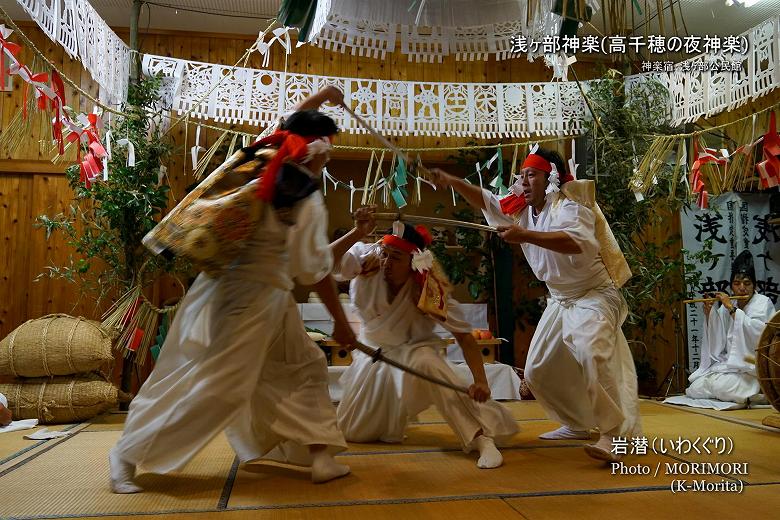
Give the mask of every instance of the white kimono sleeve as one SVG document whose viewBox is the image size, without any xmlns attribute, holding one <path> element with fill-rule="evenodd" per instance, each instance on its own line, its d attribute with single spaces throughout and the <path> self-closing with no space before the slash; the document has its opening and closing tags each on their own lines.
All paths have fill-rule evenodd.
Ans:
<svg viewBox="0 0 780 520">
<path fill-rule="evenodd" d="M 595 235 L 595 216 L 592 210 L 571 200 L 564 199 L 554 213 L 548 231 L 553 232 L 558 231 L 562 231 L 572 238 L 582 250 L 582 254 L 591 255 L 595 255 L 599 253 L 600 247 Z"/>
<path fill-rule="evenodd" d="M 500 204 L 498 197 L 486 189 L 482 189 L 482 196 L 485 207 L 482 211 L 485 218 L 489 225 L 495 227 L 512 225 L 515 223 L 512 217 L 503 213 Z"/>
<path fill-rule="evenodd" d="M 319 282 L 329 274 L 333 266 L 332 255 L 327 235 L 328 216 L 321 193 L 317 191 L 302 201 L 297 209 L 296 221 L 288 235 L 288 249 L 290 260 L 290 275 L 303 285 L 311 285 Z"/>
<path fill-rule="evenodd" d="M 350 280 L 358 276 L 362 271 L 363 263 L 366 257 L 374 251 L 376 244 L 368 244 L 361 242 L 356 242 L 343 256 L 341 260 L 334 265 L 334 278 L 339 281 L 345 281 Z"/>
<path fill-rule="evenodd" d="M 719 306 L 710 310 L 709 316 L 705 317 L 705 325 L 703 328 L 702 345 L 700 353 L 700 363 L 698 369 L 689 376 L 689 381 L 692 382 L 706 373 L 712 365 L 721 361 L 725 354 L 727 339 L 731 318 L 725 308 Z"/>
<path fill-rule="evenodd" d="M 773 316 L 774 308 L 770 299 L 763 295 L 755 294 L 744 310 L 737 308 L 733 317 L 733 323 L 728 335 L 728 351 L 727 365 L 731 368 L 744 372 L 752 372 L 756 369 L 754 362 L 748 360 L 755 357 L 755 350 L 766 323 Z"/>
<path fill-rule="evenodd" d="M 451 297 L 447 297 L 447 316 L 445 322 L 437 322 L 448 331 L 454 333 L 470 333 L 474 327 L 466 320 L 465 311 L 458 301 Z"/>
</svg>

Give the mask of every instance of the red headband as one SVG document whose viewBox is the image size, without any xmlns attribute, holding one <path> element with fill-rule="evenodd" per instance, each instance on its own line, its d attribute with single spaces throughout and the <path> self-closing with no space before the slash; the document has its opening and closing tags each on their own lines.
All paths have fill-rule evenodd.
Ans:
<svg viewBox="0 0 780 520">
<path fill-rule="evenodd" d="M 382 242 L 383 244 L 403 251 L 407 253 L 412 254 L 418 250 L 419 250 L 419 247 L 413 243 L 397 236 L 388 234 L 389 235 L 384 235 Z"/>
<path fill-rule="evenodd" d="M 529 154 L 523 163 L 521 168 L 525 168 L 529 167 L 537 169 L 549 173 L 552 171 L 552 163 L 540 156 L 535 154 Z"/>
<path fill-rule="evenodd" d="M 383 236 L 382 243 L 383 245 L 395 248 L 410 254 L 414 259 L 414 255 L 420 251 L 420 249 L 416 244 L 395 235 L 389 234 Z M 419 272 L 414 269 L 414 280 L 420 287 L 424 286 L 425 281 L 428 271 Z M 420 227 L 426 232 L 423 234 L 423 238 L 428 245 L 429 243 L 430 234 L 424 226 L 417 226 L 418 232 Z"/>
<path fill-rule="evenodd" d="M 296 162 L 302 161 L 306 157 L 308 150 L 306 145 L 320 138 L 319 136 L 303 136 L 284 130 L 278 130 L 272 134 L 255 142 L 252 146 L 259 145 L 275 145 L 279 147 L 274 157 L 268 162 L 261 175 L 261 179 L 258 189 L 258 197 L 264 201 L 269 202 L 273 200 L 277 174 L 282 165 L 289 160 Z"/>
</svg>

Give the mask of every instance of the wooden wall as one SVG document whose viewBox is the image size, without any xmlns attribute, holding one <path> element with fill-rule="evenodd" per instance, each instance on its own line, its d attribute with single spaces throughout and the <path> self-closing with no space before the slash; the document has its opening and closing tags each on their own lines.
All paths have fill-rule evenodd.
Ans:
<svg viewBox="0 0 780 520">
<path fill-rule="evenodd" d="M 53 165 L 50 154 L 42 152 L 39 145 L 41 124 L 36 114 L 28 137 L 18 149 L 4 151 L 0 161 L 0 233 L 2 252 L 0 259 L 0 338 L 4 336 L 23 321 L 50 313 L 61 312 L 92 317 L 100 314 L 94 310 L 94 303 L 81 298 L 76 286 L 63 280 L 35 279 L 47 265 L 63 264 L 73 253 L 62 237 L 53 236 L 51 240 L 45 240 L 43 231 L 34 229 L 35 217 L 42 214 L 54 215 L 67 210 L 73 195 L 64 176 L 64 167 L 71 162 Z M 81 87 L 93 95 L 97 95 L 97 87 L 79 64 L 67 58 L 60 46 L 53 43 L 36 27 L 27 25 L 23 28 L 39 49 L 55 63 L 59 69 L 79 83 Z M 14 77 L 13 91 L 0 93 L 0 130 L 5 131 L 21 110 L 23 97 L 23 82 Z M 85 100 L 74 97 L 74 90 L 66 85 L 66 95 L 72 107 L 91 111 Z M 19 58 L 36 72 L 44 69 L 34 67 L 33 53 L 25 48 Z M 72 153 L 67 155 L 72 163 L 76 155 Z M 11 41 L 20 41 L 12 34 Z"/>
</svg>

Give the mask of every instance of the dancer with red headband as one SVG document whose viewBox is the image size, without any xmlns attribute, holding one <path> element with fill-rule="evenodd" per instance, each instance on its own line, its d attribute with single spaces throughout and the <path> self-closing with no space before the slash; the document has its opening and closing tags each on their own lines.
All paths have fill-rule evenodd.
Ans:
<svg viewBox="0 0 780 520">
<path fill-rule="evenodd" d="M 216 279 L 202 272 L 187 293 L 169 331 L 156 366 L 130 406 L 122 437 L 109 454 L 111 487 L 115 493 L 134 493 L 142 490 L 134 478 L 137 467 L 156 473 L 179 471 L 208 443 L 223 430 L 241 462 L 264 458 L 311 467 L 313 482 L 322 482 L 348 474 L 350 467 L 336 462 L 332 455 L 347 448 L 344 438 L 337 426 L 335 412 L 328 393 L 326 360 L 321 350 L 308 338 L 292 295 L 293 279 L 316 288 L 335 321 L 333 337 L 345 345 L 355 343 L 355 337 L 345 317 L 330 273 L 333 263 L 327 235 L 327 214 L 319 188 L 322 169 L 329 157 L 330 139 L 338 130 L 334 120 L 315 110 L 326 100 L 337 104 L 343 99 L 340 91 L 330 86 L 304 101 L 276 133 L 252 146 L 249 152 L 271 144 L 279 150 L 263 171 L 257 196 L 263 200 L 263 215 L 255 233 L 241 256 Z"/>
<path fill-rule="evenodd" d="M 383 363 L 373 363 L 371 357 L 354 350 L 352 364 L 342 376 L 343 397 L 337 409 L 338 423 L 348 441 L 358 442 L 402 442 L 407 420 L 434 404 L 458 437 L 465 451 L 479 450 L 479 468 L 499 467 L 503 461 L 494 441 L 505 441 L 517 432 L 517 422 L 502 405 L 489 399 L 490 393 L 479 348 L 470 332 L 472 328 L 459 305 L 449 294 L 449 283 L 428 247 L 432 240 L 425 226 L 414 227 L 396 221 L 392 231 L 377 244 L 366 244 L 360 240 L 374 228 L 373 208 L 361 208 L 356 214 L 357 225 L 351 232 L 332 244 L 336 278 L 351 279 L 350 290 L 351 301 L 361 320 L 360 340 L 367 345 L 381 349 L 385 355 L 432 376 L 458 384 L 463 384 L 439 351 L 444 344 L 433 331 L 437 322 L 452 333 L 461 347 L 474 379 L 467 396 L 409 375 Z"/>
<path fill-rule="evenodd" d="M 632 356 L 621 327 L 627 313 L 626 303 L 618 289 L 631 276 L 627 264 L 595 200 L 593 181 L 578 181 L 566 173 L 563 161 L 556 152 L 536 148 L 524 161 L 518 180 L 511 186 L 509 195 L 500 199 L 488 191 L 438 169 L 432 170 L 438 185 L 453 187 L 473 206 L 482 210 L 489 224 L 498 227 L 500 236 L 508 243 L 520 244 L 528 262 L 537 278 L 546 283 L 550 296 L 531 343 L 525 367 L 526 382 L 551 417 L 563 425 L 558 429 L 541 435 L 542 440 L 590 439 L 590 428 L 599 428 L 600 436 L 598 443 L 584 447 L 588 455 L 601 460 L 614 461 L 620 457 L 612 451 L 614 438 L 637 436 L 640 431 L 636 374 Z"/>
</svg>

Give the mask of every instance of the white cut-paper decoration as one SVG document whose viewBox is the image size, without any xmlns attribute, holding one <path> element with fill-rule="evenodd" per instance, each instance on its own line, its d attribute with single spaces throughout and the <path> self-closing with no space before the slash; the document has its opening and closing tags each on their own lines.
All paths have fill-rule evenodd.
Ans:
<svg viewBox="0 0 780 520">
<path fill-rule="evenodd" d="M 168 107 L 180 114 L 191 112 L 192 117 L 263 126 L 269 131 L 274 128 L 278 120 L 306 96 L 327 85 L 335 85 L 344 92 L 345 103 L 377 130 L 386 135 L 477 136 L 482 138 L 523 137 L 533 134 L 546 135 L 571 135 L 583 132 L 586 113 L 584 99 L 574 83 L 518 83 L 514 84 L 421 82 L 329 77 L 209 64 L 145 54 L 143 61 L 144 74 L 155 73 L 179 85 L 172 93 Z M 339 108 L 325 106 L 323 110 L 347 132 L 361 134 L 366 132 L 365 128 Z M 204 99 L 218 80 L 220 84 Z M 526 108 L 530 106 L 536 107 L 530 113 Z"/>
<path fill-rule="evenodd" d="M 17 0 L 18 4 L 25 10 L 51 40 L 62 45 L 69 56 L 80 61 L 93 79 L 100 87 L 100 98 L 103 103 L 119 106 L 126 98 L 130 67 L 130 50 L 124 43 L 111 29 L 90 4 L 88 0 Z"/>
<path fill-rule="evenodd" d="M 116 146 L 123 146 L 127 148 L 127 156 L 126 163 L 127 167 L 134 167 L 136 163 L 135 158 L 135 147 L 131 141 L 127 138 L 123 138 L 116 141 Z"/>
</svg>

